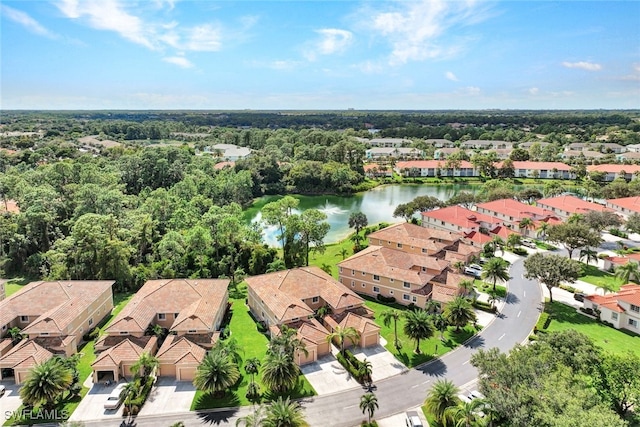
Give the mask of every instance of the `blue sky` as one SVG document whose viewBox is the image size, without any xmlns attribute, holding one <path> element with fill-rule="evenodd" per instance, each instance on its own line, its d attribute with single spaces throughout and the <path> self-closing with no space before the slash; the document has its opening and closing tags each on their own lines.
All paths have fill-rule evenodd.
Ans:
<svg viewBox="0 0 640 427">
<path fill-rule="evenodd" d="M 0 6 L 1 23 L 0 101 L 2 109 L 466 109 L 511 109 L 640 108 L 640 1 L 516 1 L 496 2 L 459 0 L 407 1 L 248 1 L 93 0 L 1 1 Z"/>
</svg>

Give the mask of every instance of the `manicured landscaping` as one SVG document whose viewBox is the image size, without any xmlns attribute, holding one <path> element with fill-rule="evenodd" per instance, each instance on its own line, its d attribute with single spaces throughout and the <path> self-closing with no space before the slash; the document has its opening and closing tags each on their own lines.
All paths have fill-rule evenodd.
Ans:
<svg viewBox="0 0 640 427">
<path fill-rule="evenodd" d="M 480 292 L 484 293 L 488 293 L 493 290 L 493 284 L 476 279 L 474 282 L 474 287 Z M 501 298 L 505 298 L 507 293 L 506 286 L 496 285 L 496 295 Z"/>
<path fill-rule="evenodd" d="M 330 273 L 334 278 L 338 279 L 338 268 L 337 263 L 353 255 L 353 250 L 354 242 L 348 239 L 345 239 L 337 243 L 325 245 L 325 250 L 323 253 L 312 251 L 309 258 L 309 264 L 324 269 L 328 266 L 330 269 Z"/>
<path fill-rule="evenodd" d="M 407 337 L 403 330 L 404 323 L 404 319 L 399 319 L 397 324 L 398 336 L 401 346 L 399 352 L 394 345 L 394 330 L 393 321 L 388 327 L 383 324 L 380 316 L 383 311 L 393 308 L 404 311 L 408 308 L 398 304 L 383 304 L 367 296 L 363 296 L 366 306 L 375 312 L 375 316 L 374 320 L 381 328 L 380 334 L 386 341 L 385 348 L 407 367 L 414 367 L 429 361 L 448 352 L 457 347 L 471 337 L 479 330 L 470 324 L 458 333 L 455 332 L 455 328 L 451 327 L 444 333 L 444 341 L 440 341 L 440 335 L 439 330 L 435 332 L 433 337 L 427 340 L 421 340 L 420 344 L 421 354 L 414 353 L 415 347 L 415 342 Z"/>
<path fill-rule="evenodd" d="M 229 329 L 232 337 L 238 341 L 239 347 L 243 350 L 242 355 L 243 361 L 255 357 L 262 362 L 266 354 L 268 338 L 258 331 L 256 323 L 251 316 L 244 298 L 230 298 L 232 314 Z M 222 398 L 215 398 L 210 394 L 197 391 L 191 406 L 191 410 L 200 410 L 225 407 L 244 406 L 253 404 L 246 398 L 247 388 L 251 377 L 245 373 L 244 363 L 240 367 L 241 378 L 235 386 L 228 390 Z M 298 385 L 290 394 L 291 398 L 300 398 L 316 395 L 315 391 L 303 375 L 300 375 Z M 277 398 L 265 390 L 260 381 L 261 377 L 260 372 L 255 379 L 260 384 L 264 402 Z"/>
<path fill-rule="evenodd" d="M 614 275 L 604 271 L 596 267 L 591 265 L 583 264 L 583 275 L 579 277 L 579 280 L 592 284 L 596 286 L 610 286 L 612 290 L 617 291 L 624 282 L 620 279 L 615 277 Z"/>
<path fill-rule="evenodd" d="M 604 324 L 598 322 L 578 312 L 572 307 L 558 302 L 548 303 L 547 301 L 545 311 L 549 312 L 550 320 L 547 330 L 549 332 L 566 330 L 567 329 L 574 329 L 589 336 L 597 345 L 609 351 L 622 354 L 628 351 L 631 351 L 640 355 L 640 335 L 636 335 L 622 330 L 618 330 Z"/>
</svg>

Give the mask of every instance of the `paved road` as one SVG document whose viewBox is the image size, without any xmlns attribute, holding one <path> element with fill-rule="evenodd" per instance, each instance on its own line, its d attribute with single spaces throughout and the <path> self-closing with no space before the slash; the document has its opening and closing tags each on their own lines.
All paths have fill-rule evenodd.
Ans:
<svg viewBox="0 0 640 427">
<path fill-rule="evenodd" d="M 434 382 L 442 378 L 447 378 L 460 387 L 477 378 L 477 371 L 469 362 L 471 355 L 479 349 L 487 349 L 496 347 L 505 352 L 517 344 L 525 341 L 536 323 L 542 307 L 542 291 L 537 282 L 523 278 L 524 271 L 523 259 L 513 262 L 510 273 L 512 278 L 509 284 L 509 292 L 501 313 L 495 320 L 478 335 L 464 345 L 440 358 L 400 375 L 388 378 L 377 382 L 375 391 L 380 406 L 375 417 L 380 419 L 420 405 L 424 400 L 427 392 Z M 333 394 L 313 397 L 302 401 L 306 418 L 311 426 L 326 427 L 349 427 L 360 423 L 363 418 L 362 412 L 358 407 L 360 397 L 365 391 L 361 389 L 353 389 Z M 169 426 L 174 422 L 183 421 L 186 426 L 219 425 L 235 425 L 236 418 L 249 412 L 251 408 L 239 408 L 226 411 L 214 411 L 206 413 L 188 413 L 154 417 L 148 416 L 137 418 L 132 426 L 141 427 Z M 124 423 L 85 422 L 85 426 L 124 426 Z"/>
</svg>

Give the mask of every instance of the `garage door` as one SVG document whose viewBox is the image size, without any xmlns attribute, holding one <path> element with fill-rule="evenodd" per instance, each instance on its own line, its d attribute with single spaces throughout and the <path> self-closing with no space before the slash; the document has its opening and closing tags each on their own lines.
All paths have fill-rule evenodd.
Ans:
<svg viewBox="0 0 640 427">
<path fill-rule="evenodd" d="M 196 372 L 196 368 L 192 368 L 178 368 L 178 372 L 177 379 L 179 381 L 193 381 Z"/>
<path fill-rule="evenodd" d="M 364 347 L 367 347 L 375 345 L 378 343 L 377 340 L 377 335 L 375 334 L 371 335 L 369 335 L 365 337 L 364 342 Z"/>
</svg>

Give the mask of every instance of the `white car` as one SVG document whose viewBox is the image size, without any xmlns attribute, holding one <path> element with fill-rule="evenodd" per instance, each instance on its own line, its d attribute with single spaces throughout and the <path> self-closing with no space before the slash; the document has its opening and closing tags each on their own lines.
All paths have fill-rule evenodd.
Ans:
<svg viewBox="0 0 640 427">
<path fill-rule="evenodd" d="M 115 410 L 120 406 L 121 402 L 120 395 L 126 384 L 125 383 L 121 383 L 116 385 L 116 387 L 112 391 L 106 401 L 104 405 L 104 409 Z"/>
<path fill-rule="evenodd" d="M 470 264 L 468 267 L 475 270 L 482 271 L 483 268 L 480 265 L 476 264 Z"/>
<path fill-rule="evenodd" d="M 483 399 L 485 396 L 477 390 L 473 390 L 468 394 L 468 398 L 471 400 L 478 399 Z"/>
<path fill-rule="evenodd" d="M 406 414 L 405 423 L 407 427 L 423 427 L 422 421 L 416 411 L 407 411 Z"/>
<path fill-rule="evenodd" d="M 480 278 L 482 274 L 482 271 L 480 270 L 474 269 L 470 267 L 465 267 L 464 269 L 464 273 L 468 275 L 472 276 L 476 278 Z"/>
</svg>

